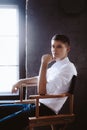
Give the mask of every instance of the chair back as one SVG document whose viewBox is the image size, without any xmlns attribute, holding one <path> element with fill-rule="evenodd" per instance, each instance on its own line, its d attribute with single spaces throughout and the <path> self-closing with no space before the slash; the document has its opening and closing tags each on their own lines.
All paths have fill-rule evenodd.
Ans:
<svg viewBox="0 0 87 130">
<path fill-rule="evenodd" d="M 72 78 L 69 90 L 68 92 L 71 94 L 75 93 L 74 92 L 76 82 L 77 76 L 75 74 Z"/>
</svg>

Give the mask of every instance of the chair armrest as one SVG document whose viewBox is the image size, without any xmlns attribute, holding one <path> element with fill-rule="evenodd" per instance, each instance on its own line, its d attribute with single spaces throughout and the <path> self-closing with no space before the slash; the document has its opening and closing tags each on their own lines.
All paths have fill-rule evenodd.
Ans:
<svg viewBox="0 0 87 130">
<path fill-rule="evenodd" d="M 69 93 L 62 93 L 64 94 L 54 95 L 30 95 L 29 98 L 32 99 L 39 99 L 52 98 L 60 98 L 72 95 Z"/>
<path fill-rule="evenodd" d="M 23 101 L 17 100 L 16 99 L 14 103 L 17 104 L 22 104 L 20 103 L 25 104 L 33 104 L 31 103 L 35 104 L 36 100 L 34 99 L 29 99 L 25 100 L 21 100 Z"/>
<path fill-rule="evenodd" d="M 38 119 L 39 115 L 39 99 L 43 99 L 52 98 L 59 98 L 68 97 L 69 99 L 69 105 L 71 115 L 73 112 L 73 95 L 69 93 L 62 93 L 64 94 L 54 95 L 30 95 L 29 98 L 33 100 L 34 99 L 36 99 L 36 116 Z"/>
</svg>

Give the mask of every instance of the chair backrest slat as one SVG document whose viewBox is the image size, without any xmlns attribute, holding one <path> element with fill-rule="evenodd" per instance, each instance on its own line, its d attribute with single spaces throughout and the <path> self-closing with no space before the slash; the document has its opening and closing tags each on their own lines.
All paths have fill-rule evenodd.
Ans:
<svg viewBox="0 0 87 130">
<path fill-rule="evenodd" d="M 75 74 L 72 78 L 72 79 L 68 93 L 69 92 L 71 94 L 75 93 L 74 92 L 76 82 L 77 76 Z"/>
</svg>

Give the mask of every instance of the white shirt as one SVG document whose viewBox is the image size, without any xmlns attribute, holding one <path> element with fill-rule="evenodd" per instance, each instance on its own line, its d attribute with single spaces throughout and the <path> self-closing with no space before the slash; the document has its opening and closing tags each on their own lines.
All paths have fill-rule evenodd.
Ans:
<svg viewBox="0 0 87 130">
<path fill-rule="evenodd" d="M 53 64 L 47 71 L 46 78 L 47 76 L 47 81 L 46 88 L 47 94 L 54 94 L 54 95 L 63 93 L 68 92 L 71 80 L 73 76 L 73 75 L 77 75 L 77 72 L 75 67 L 73 63 L 69 61 L 68 57 L 67 57 L 62 60 L 55 61 L 57 62 Z M 68 97 L 63 97 L 65 98 L 48 99 L 40 99 L 41 104 L 42 103 L 51 109 L 52 109 L 57 115 L 60 109 L 61 109 L 67 98 Z"/>
</svg>

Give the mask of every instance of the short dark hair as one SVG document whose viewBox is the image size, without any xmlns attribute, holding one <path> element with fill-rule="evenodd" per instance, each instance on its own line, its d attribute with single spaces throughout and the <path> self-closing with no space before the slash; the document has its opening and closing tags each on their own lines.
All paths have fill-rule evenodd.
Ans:
<svg viewBox="0 0 87 130">
<path fill-rule="evenodd" d="M 70 42 L 69 38 L 65 35 L 61 35 L 55 34 L 52 38 L 52 40 L 59 41 L 60 41 L 69 46 L 70 46 Z"/>
</svg>

